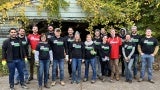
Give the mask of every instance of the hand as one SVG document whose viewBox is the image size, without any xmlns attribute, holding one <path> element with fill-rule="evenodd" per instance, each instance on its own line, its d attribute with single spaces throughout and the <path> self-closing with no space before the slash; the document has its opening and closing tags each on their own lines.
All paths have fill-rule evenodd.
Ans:
<svg viewBox="0 0 160 90">
<path fill-rule="evenodd" d="M 82 63 L 86 62 L 84 61 L 86 60 L 82 59 Z"/>
<path fill-rule="evenodd" d="M 143 53 L 141 53 L 141 56 L 145 54 Z"/>
<path fill-rule="evenodd" d="M 69 56 L 67 54 L 65 58 L 67 62 L 69 60 Z"/>
<path fill-rule="evenodd" d="M 5 66 L 6 64 L 6 60 L 2 60 L 2 65 Z"/>
<path fill-rule="evenodd" d="M 154 57 L 156 55 L 152 54 L 150 55 Z"/>
<path fill-rule="evenodd" d="M 28 60 L 28 59 L 26 58 L 24 59 L 27 64 Z"/>
<path fill-rule="evenodd" d="M 71 62 L 72 62 L 72 59 L 68 60 Z"/>
<path fill-rule="evenodd" d="M 32 54 L 36 53 L 35 52 L 35 50 L 32 50 Z"/>
</svg>

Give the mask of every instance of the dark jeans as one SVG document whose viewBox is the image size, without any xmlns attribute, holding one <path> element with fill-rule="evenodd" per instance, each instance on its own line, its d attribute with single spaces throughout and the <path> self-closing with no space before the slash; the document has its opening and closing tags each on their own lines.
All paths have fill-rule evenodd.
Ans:
<svg viewBox="0 0 160 90">
<path fill-rule="evenodd" d="M 121 74 L 124 75 L 125 67 L 124 61 L 124 57 L 122 55 L 120 58 L 121 66 L 122 64 L 121 69 Z"/>
<path fill-rule="evenodd" d="M 15 69 L 17 69 L 19 74 L 20 83 L 21 85 L 24 84 L 24 79 L 23 66 L 23 61 L 20 59 L 15 59 L 17 60 L 12 60 L 12 62 L 9 62 L 7 63 L 9 71 L 9 82 L 10 86 L 14 87 L 14 81 Z"/>
<path fill-rule="evenodd" d="M 43 76 L 44 73 L 44 84 L 47 84 L 48 83 L 48 79 L 49 67 L 50 61 L 48 60 L 39 60 L 39 65 L 38 78 L 38 82 L 39 86 L 42 86 Z"/>
<path fill-rule="evenodd" d="M 108 61 L 101 61 L 101 68 L 102 76 L 108 75 L 109 77 L 111 74 L 111 69 L 110 62 Z"/>
<path fill-rule="evenodd" d="M 81 67 L 82 59 L 77 59 L 73 58 L 72 61 L 72 81 L 78 81 L 78 83 L 81 79 Z M 77 75 L 76 76 L 76 71 L 78 71 Z"/>
<path fill-rule="evenodd" d="M 70 61 L 68 61 L 68 72 L 71 77 L 72 74 L 72 66 Z"/>
<path fill-rule="evenodd" d="M 92 80 L 96 80 L 96 74 L 97 76 L 96 71 L 96 59 L 94 58 L 90 59 L 85 59 L 85 74 L 84 78 L 87 78 L 88 80 L 89 68 L 89 64 L 91 64 L 93 74 L 92 75 Z"/>
</svg>

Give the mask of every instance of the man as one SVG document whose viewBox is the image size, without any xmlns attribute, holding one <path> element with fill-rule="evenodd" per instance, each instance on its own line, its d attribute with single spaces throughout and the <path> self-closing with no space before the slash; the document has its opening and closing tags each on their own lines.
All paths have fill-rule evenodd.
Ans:
<svg viewBox="0 0 160 90">
<path fill-rule="evenodd" d="M 131 29 L 132 33 L 131 31 L 131 40 L 134 44 L 135 42 L 135 52 L 133 58 L 134 58 L 133 67 L 133 74 L 135 76 L 133 76 L 135 80 L 137 77 L 137 72 L 138 72 L 137 68 L 137 64 L 139 56 L 138 47 L 138 43 L 140 42 L 141 36 L 137 34 L 137 27 L 136 26 L 132 26 Z"/>
<path fill-rule="evenodd" d="M 116 79 L 118 82 L 120 78 L 119 75 L 119 66 L 118 65 L 119 61 L 120 51 L 119 50 L 122 44 L 122 42 L 121 38 L 120 38 L 117 36 L 116 35 L 115 29 L 113 27 L 110 31 L 111 36 L 112 37 L 108 38 L 108 42 L 110 43 L 111 47 L 110 57 L 111 69 L 112 67 L 111 72 L 111 80 L 110 80 L 112 83 L 114 76 L 115 75 L 116 75 Z"/>
<path fill-rule="evenodd" d="M 120 53 L 121 57 L 120 55 L 120 61 L 122 65 L 121 68 L 121 76 L 124 76 L 125 65 L 124 64 L 124 58 L 122 52 L 122 46 L 120 49 Z M 120 31 L 119 35 L 122 40 L 122 44 L 125 40 L 127 32 L 125 28 L 121 28 Z"/>
<path fill-rule="evenodd" d="M 107 35 L 105 28 L 101 28 L 101 32 L 100 30 L 101 34 L 101 38 L 102 37 Z"/>
<path fill-rule="evenodd" d="M 53 37 L 49 39 L 49 43 L 53 52 L 53 58 L 52 73 L 52 81 L 51 85 L 54 86 L 56 85 L 56 73 L 57 65 L 59 66 L 60 72 L 60 83 L 63 87 L 65 85 L 64 78 L 64 62 L 65 54 L 64 54 L 65 52 L 67 56 L 68 54 L 67 45 L 64 40 L 65 39 L 60 36 L 61 34 L 61 30 L 60 28 L 56 28 L 54 32 L 55 32 L 55 37 Z"/>
<path fill-rule="evenodd" d="M 40 40 L 40 35 L 38 33 L 38 27 L 37 26 L 33 26 L 32 29 L 33 33 L 28 35 L 29 45 L 30 43 L 31 49 L 31 60 L 29 60 L 30 66 L 30 76 L 29 81 L 33 80 L 34 69 L 34 65 L 35 61 L 34 58 L 34 54 L 36 47 Z"/>
<path fill-rule="evenodd" d="M 19 33 L 18 37 L 22 42 L 22 44 L 25 50 L 26 55 L 28 58 L 28 45 L 29 43 L 27 37 L 25 35 L 25 30 L 22 28 L 20 28 L 18 33 Z M 29 64 L 28 66 L 28 60 L 27 59 L 23 61 L 24 65 L 23 66 L 24 80 L 26 84 L 29 84 L 28 77 L 29 79 L 29 72 L 28 68 Z M 19 74 L 16 68 L 15 77 L 15 85 L 19 84 Z"/>
<path fill-rule="evenodd" d="M 97 51 L 99 51 L 99 48 L 102 41 L 102 39 L 100 35 L 100 30 L 98 29 L 95 30 L 95 35 L 93 39 L 93 41 L 95 45 Z M 99 79 L 102 79 L 101 66 L 101 62 L 100 58 L 101 60 L 100 55 L 98 52 L 96 56 L 97 72 L 97 75 Z"/>
<path fill-rule="evenodd" d="M 25 57 L 26 59 L 26 56 L 24 48 L 22 44 L 22 43 L 18 37 L 17 39 L 17 32 L 15 28 L 11 28 L 9 31 L 10 37 L 3 42 L 2 47 L 2 65 L 6 65 L 6 62 L 9 70 L 9 78 L 10 90 L 14 90 L 14 79 L 15 69 L 17 69 L 19 73 L 20 84 L 22 88 L 28 89 L 26 88 L 29 88 L 25 85 L 24 80 L 23 65 L 23 61 Z"/>
<path fill-rule="evenodd" d="M 153 74 L 153 67 L 152 65 L 154 61 L 154 57 L 157 53 L 159 49 L 158 42 L 158 40 L 153 37 L 152 36 L 152 30 L 148 28 L 146 30 L 146 34 L 145 32 L 146 36 L 145 37 L 141 39 L 140 43 L 138 45 L 138 50 L 141 56 L 141 64 L 142 62 L 141 66 L 141 70 L 139 82 L 143 81 L 144 79 L 145 72 L 146 66 L 147 65 L 148 76 L 148 80 L 150 83 L 154 83 L 153 78 L 152 80 Z"/>
<path fill-rule="evenodd" d="M 50 24 L 48 27 L 48 32 L 46 33 L 47 39 L 48 39 L 55 36 L 54 31 L 54 29 L 52 25 Z"/>
<path fill-rule="evenodd" d="M 74 34 L 73 36 L 74 31 L 72 27 L 69 27 L 68 30 L 68 36 L 64 37 L 65 41 L 67 44 L 67 49 L 69 50 L 70 43 L 71 44 L 74 40 Z M 71 80 L 72 70 L 71 63 L 72 62 L 68 61 L 68 69 L 69 77 Z"/>
</svg>

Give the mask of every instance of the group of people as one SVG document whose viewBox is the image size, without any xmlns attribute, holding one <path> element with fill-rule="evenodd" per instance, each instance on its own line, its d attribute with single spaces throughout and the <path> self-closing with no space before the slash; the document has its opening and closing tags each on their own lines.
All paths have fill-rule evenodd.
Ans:
<svg viewBox="0 0 160 90">
<path fill-rule="evenodd" d="M 50 88 L 48 83 L 49 75 L 49 68 L 52 68 L 52 80 L 51 87 L 57 84 L 58 71 L 59 73 L 60 84 L 63 86 L 65 85 L 64 76 L 64 64 L 66 60 L 68 64 L 68 72 L 71 79 L 71 84 L 75 83 L 79 84 L 82 80 L 85 82 L 89 80 L 89 65 L 91 65 L 92 70 L 92 74 L 91 83 L 95 83 L 98 77 L 102 82 L 106 81 L 106 76 L 110 76 L 110 82 L 114 82 L 114 77 L 118 81 L 120 80 L 119 61 L 120 60 L 122 64 L 122 76 L 126 76 L 126 82 L 132 83 L 132 77 L 137 78 L 137 63 L 140 55 L 141 66 L 140 77 L 138 81 L 140 82 L 144 80 L 144 76 L 146 67 L 147 65 L 148 75 L 148 82 L 154 83 L 152 78 L 153 74 L 152 69 L 153 69 L 152 65 L 154 61 L 154 57 L 157 53 L 159 48 L 158 41 L 152 35 L 152 29 L 147 28 L 145 33 L 146 35 L 145 37 L 141 37 L 137 32 L 137 27 L 132 25 L 131 30 L 131 34 L 127 33 L 126 29 L 121 29 L 122 33 L 117 34 L 114 28 L 110 28 L 110 35 L 107 34 L 104 28 L 98 29 L 95 30 L 94 35 L 88 34 L 86 37 L 86 41 L 82 42 L 81 40 L 80 33 L 77 31 L 74 32 L 73 28 L 69 27 L 68 30 L 68 36 L 61 37 L 61 33 L 62 33 L 60 28 L 56 28 L 54 29 L 52 25 L 49 25 L 47 33 L 38 34 L 38 27 L 33 25 L 32 29 L 33 33 L 26 36 L 24 28 L 19 29 L 17 35 L 17 31 L 14 27 L 9 30 L 10 37 L 3 42 L 2 49 L 2 66 L 7 64 L 9 71 L 9 78 L 10 90 L 14 90 L 14 85 L 20 84 L 22 88 L 29 88 L 25 84 L 29 84 L 32 79 L 33 81 L 34 71 L 34 64 L 37 68 L 38 90 L 42 90 L 43 82 L 45 88 Z M 85 63 L 85 72 L 83 80 L 81 76 L 81 67 L 82 63 Z M 133 69 L 133 74 L 131 73 Z"/>
</svg>

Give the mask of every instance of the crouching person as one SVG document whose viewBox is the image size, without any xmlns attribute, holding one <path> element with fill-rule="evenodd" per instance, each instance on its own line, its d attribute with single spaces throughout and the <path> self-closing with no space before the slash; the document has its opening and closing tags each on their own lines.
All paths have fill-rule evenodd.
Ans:
<svg viewBox="0 0 160 90">
<path fill-rule="evenodd" d="M 84 80 L 84 82 L 88 81 L 89 68 L 89 64 L 91 64 L 93 75 L 92 73 L 92 78 L 91 83 L 95 83 L 96 81 L 96 59 L 95 58 L 96 54 L 95 45 L 92 40 L 92 37 L 89 33 L 86 38 L 86 40 L 84 44 L 85 44 L 85 74 L 83 82 Z"/>
<path fill-rule="evenodd" d="M 42 90 L 43 75 L 44 73 L 44 87 L 46 88 L 50 88 L 48 84 L 48 76 L 49 70 L 50 60 L 53 61 L 53 56 L 52 51 L 47 41 L 47 38 L 45 34 L 42 34 L 40 37 L 40 41 L 36 48 L 35 55 L 36 64 L 38 67 L 38 86 L 39 84 L 38 90 Z"/>
<path fill-rule="evenodd" d="M 132 75 L 133 77 L 132 72 L 132 67 L 134 60 L 133 55 L 135 51 L 135 46 L 133 42 L 131 42 L 131 38 L 129 34 L 127 34 L 125 40 L 124 44 L 123 42 L 122 51 L 124 59 L 125 69 L 126 82 L 132 83 Z"/>
<path fill-rule="evenodd" d="M 72 79 L 71 84 L 75 83 L 79 84 L 81 80 L 81 67 L 82 59 L 84 62 L 84 45 L 82 41 L 81 43 L 81 40 L 80 35 L 78 31 L 76 31 L 75 34 L 73 43 L 70 44 L 69 51 L 70 52 L 69 56 L 70 60 L 72 63 L 71 62 L 72 66 Z M 76 75 L 76 70 L 78 73 L 78 75 Z"/>
</svg>

